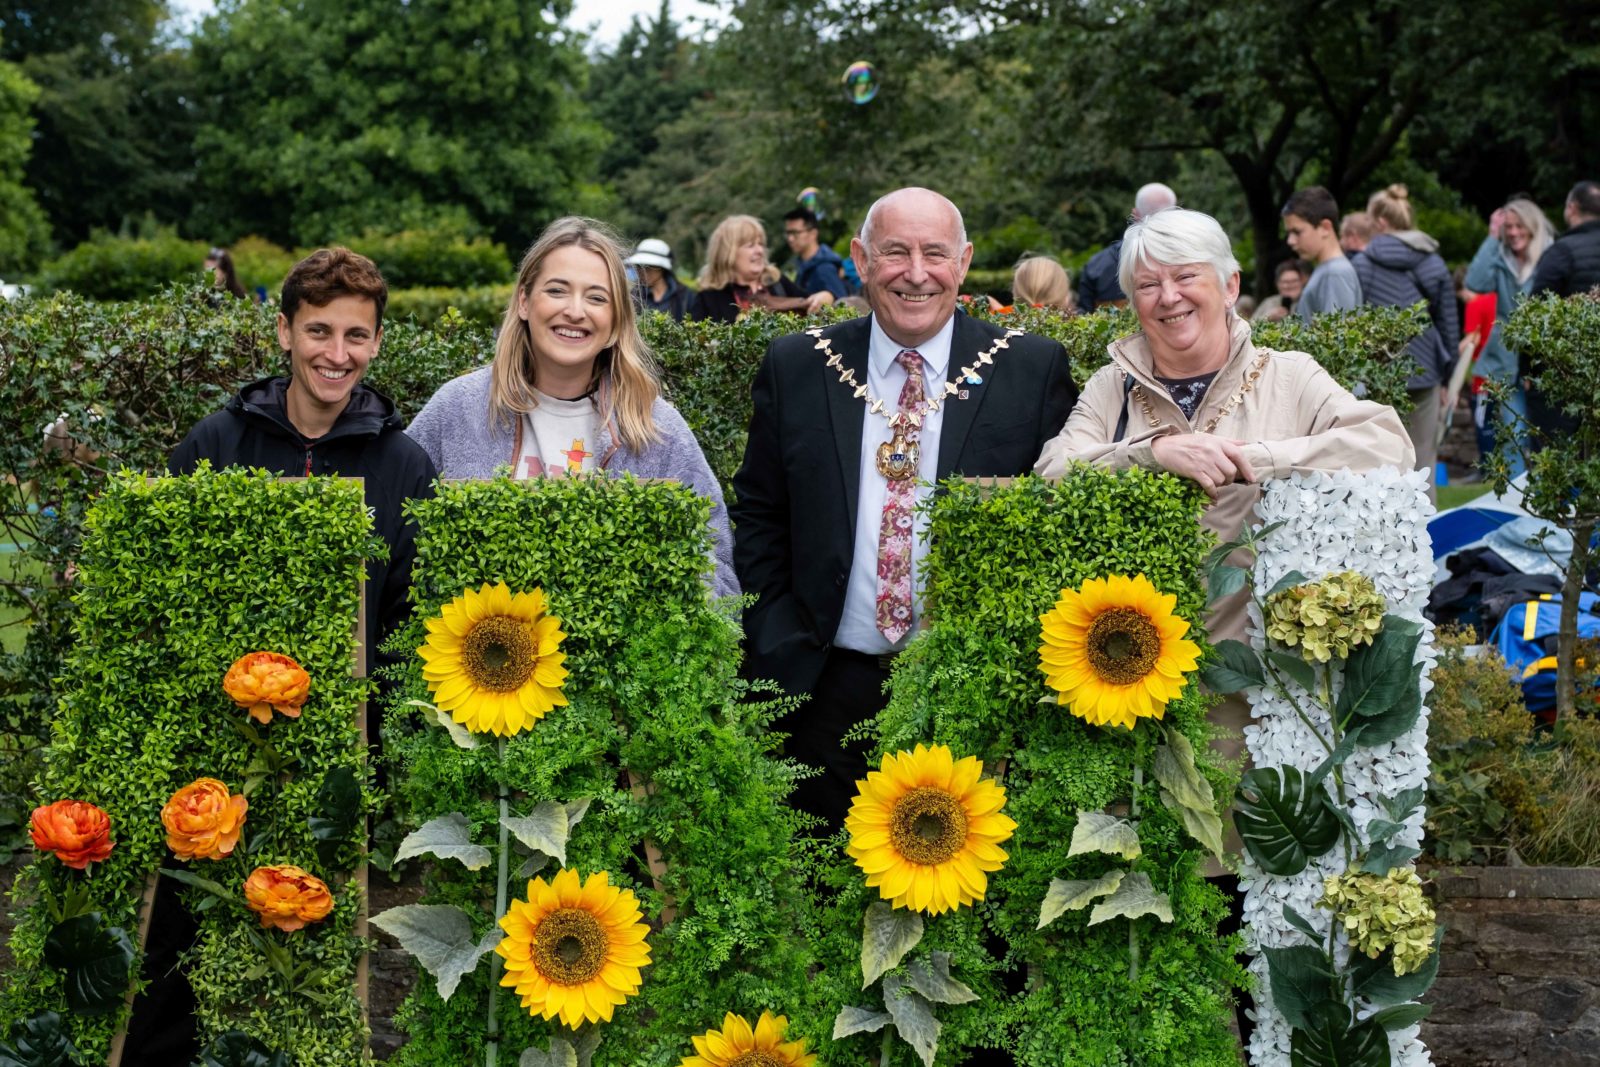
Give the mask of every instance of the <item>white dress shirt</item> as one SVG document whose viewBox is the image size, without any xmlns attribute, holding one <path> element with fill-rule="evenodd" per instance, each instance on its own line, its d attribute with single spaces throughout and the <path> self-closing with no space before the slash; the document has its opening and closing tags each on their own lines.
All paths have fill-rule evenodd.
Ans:
<svg viewBox="0 0 1600 1067">
<path fill-rule="evenodd" d="M 919 510 L 914 516 L 912 569 L 913 587 L 913 620 L 911 629 L 900 642 L 892 645 L 877 628 L 878 557 L 881 522 L 886 496 L 886 478 L 876 469 L 877 446 L 893 439 L 887 417 L 871 413 L 863 397 L 860 477 L 852 562 L 843 611 L 833 643 L 839 647 L 875 655 L 901 649 L 916 631 L 922 612 L 923 564 L 928 552 L 926 516 Z M 889 338 L 873 315 L 868 356 L 868 387 L 871 396 L 884 399 L 886 413 L 897 412 L 901 390 L 908 376 L 896 357 L 906 348 Z M 935 336 L 916 347 L 924 366 L 924 397 L 943 395 L 952 348 L 954 315 Z M 923 419 L 918 441 L 920 451 L 916 496 L 919 506 L 932 494 L 936 477 L 943 412 L 943 403 L 937 410 Z"/>
</svg>

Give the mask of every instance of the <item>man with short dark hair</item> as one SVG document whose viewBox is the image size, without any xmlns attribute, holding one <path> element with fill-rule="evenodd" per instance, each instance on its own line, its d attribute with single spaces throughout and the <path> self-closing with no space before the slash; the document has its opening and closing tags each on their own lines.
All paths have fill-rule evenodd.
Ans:
<svg viewBox="0 0 1600 1067">
<path fill-rule="evenodd" d="M 388 287 L 372 261 L 342 247 L 318 250 L 295 265 L 284 281 L 277 324 L 278 341 L 288 360 L 290 375 L 269 377 L 243 387 L 223 408 L 197 423 L 169 459 L 172 473 L 191 473 L 203 458 L 219 469 L 231 466 L 255 467 L 290 475 L 339 475 L 363 478 L 366 502 L 374 511 L 375 530 L 390 548 L 390 559 L 369 564 L 367 588 L 367 639 L 369 665 L 375 663 L 377 644 L 410 613 L 406 598 L 415 551 L 412 527 L 400 510 L 405 499 L 429 496 L 436 471 L 424 450 L 403 433 L 405 422 L 390 399 L 360 382 L 379 349 Z"/>
<path fill-rule="evenodd" d="M 1080 273 L 1077 294 L 1077 305 L 1080 313 L 1088 314 L 1103 306 L 1125 307 L 1128 300 L 1117 279 L 1123 238 L 1119 237 L 1089 259 Z M 1137 190 L 1131 219 L 1136 221 L 1158 211 L 1178 205 L 1176 193 L 1163 183 L 1148 183 Z"/>
<path fill-rule="evenodd" d="M 1341 246 L 1339 231 L 1339 213 L 1336 201 L 1328 190 L 1317 185 L 1295 191 L 1282 210 L 1287 241 L 1297 255 L 1315 264 L 1312 274 L 1296 304 L 1295 310 L 1308 324 L 1317 313 L 1361 307 L 1362 299 L 1359 278 Z"/>
<path fill-rule="evenodd" d="M 784 235 L 791 251 L 797 257 L 796 282 L 809 295 L 826 291 L 835 300 L 845 297 L 847 292 L 841 273 L 843 262 L 841 256 L 819 241 L 817 217 L 810 209 L 798 208 L 784 215 Z"/>
</svg>

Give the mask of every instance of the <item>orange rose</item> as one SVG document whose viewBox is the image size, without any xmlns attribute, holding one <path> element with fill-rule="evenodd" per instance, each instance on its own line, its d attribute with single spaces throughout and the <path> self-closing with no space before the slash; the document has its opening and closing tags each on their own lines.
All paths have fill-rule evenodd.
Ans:
<svg viewBox="0 0 1600 1067">
<path fill-rule="evenodd" d="M 288 931 L 298 930 L 308 923 L 323 920 L 333 909 L 333 899 L 327 886 L 322 880 L 293 865 L 257 867 L 243 884 L 247 907 L 260 914 L 262 926 Z"/>
<path fill-rule="evenodd" d="M 105 811 L 90 803 L 65 799 L 34 809 L 31 819 L 31 834 L 34 844 L 39 850 L 53 852 L 63 864 L 82 871 L 89 863 L 105 861 L 114 849 L 110 836 L 110 819 Z"/>
<path fill-rule="evenodd" d="M 309 676 L 294 659 L 282 654 L 262 651 L 248 654 L 235 661 L 226 674 L 223 684 L 224 690 L 239 706 L 247 709 L 251 717 L 263 724 L 269 723 L 274 709 L 291 718 L 297 718 L 306 699 L 310 684 Z"/>
<path fill-rule="evenodd" d="M 201 778 L 174 793 L 162 809 L 161 820 L 167 831 L 167 846 L 182 860 L 218 860 L 230 854 L 236 846 L 248 808 L 247 799 L 242 795 L 230 796 L 227 784 L 212 778 Z"/>
</svg>

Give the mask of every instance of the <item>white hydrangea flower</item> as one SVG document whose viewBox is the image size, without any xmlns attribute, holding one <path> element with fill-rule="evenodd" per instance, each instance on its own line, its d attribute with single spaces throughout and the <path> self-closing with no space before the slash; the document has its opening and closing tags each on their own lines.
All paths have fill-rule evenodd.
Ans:
<svg viewBox="0 0 1600 1067">
<path fill-rule="evenodd" d="M 1388 602 L 1388 611 L 1424 625 L 1416 659 L 1424 665 L 1422 715 L 1413 730 L 1391 742 L 1355 751 L 1342 771 L 1351 819 L 1362 834 L 1374 819 L 1385 817 L 1382 800 L 1428 780 L 1426 701 L 1437 656 L 1432 625 L 1422 616 L 1435 571 L 1426 523 L 1434 511 L 1426 496 L 1426 472 L 1399 473 L 1390 467 L 1377 472 L 1300 475 L 1267 484 L 1257 511 L 1262 523 L 1285 523 L 1261 542 L 1253 579 L 1262 591 L 1295 569 L 1313 580 L 1350 569 L 1366 575 Z M 1306 936 L 1283 921 L 1283 905 L 1290 905 L 1326 933 L 1333 915 L 1315 907 L 1327 875 L 1344 873 L 1343 851 L 1336 848 L 1293 877 L 1266 875 L 1244 855 L 1240 880 L 1244 895 L 1244 938 L 1248 951 L 1306 943 Z M 1272 692 L 1247 692 L 1255 722 L 1243 731 L 1255 766 L 1293 766 L 1309 772 L 1327 753 L 1287 702 Z M 1254 1067 L 1289 1067 L 1291 1029 L 1273 1005 L 1265 957 L 1256 955 L 1249 967 L 1257 979 L 1255 1029 L 1247 1051 Z M 1392 1061 L 1398 1067 L 1428 1067 L 1432 1057 L 1413 1026 L 1389 1034 Z M 1423 813 L 1414 812 L 1396 842 L 1414 847 L 1421 845 Z M 1253 606 L 1249 609 L 1249 638 L 1258 651 L 1266 648 L 1262 620 Z M 1329 716 L 1324 709 L 1308 708 L 1310 718 L 1326 736 Z M 1341 933 L 1336 952 L 1343 957 L 1349 949 Z"/>
</svg>

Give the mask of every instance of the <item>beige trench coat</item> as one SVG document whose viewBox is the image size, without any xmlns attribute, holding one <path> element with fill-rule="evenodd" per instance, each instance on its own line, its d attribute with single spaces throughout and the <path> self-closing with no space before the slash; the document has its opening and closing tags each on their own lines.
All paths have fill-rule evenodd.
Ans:
<svg viewBox="0 0 1600 1067">
<path fill-rule="evenodd" d="M 1366 471 L 1387 465 L 1410 471 L 1414 452 L 1403 421 L 1391 407 L 1357 398 L 1339 384 L 1308 354 L 1255 348 L 1249 323 L 1230 315 L 1230 356 L 1209 388 L 1193 421 L 1187 419 L 1154 375 L 1152 354 L 1142 332 L 1111 344 L 1111 362 L 1091 376 L 1061 433 L 1047 444 L 1034 470 L 1042 476 L 1062 476 L 1075 460 L 1121 469 L 1136 466 L 1159 471 L 1150 443 L 1163 434 L 1206 432 L 1245 442 L 1242 448 L 1258 483 L 1224 486 L 1201 520 L 1222 542 L 1237 538 L 1261 496 L 1260 482 L 1302 472 Z M 1213 709 L 1211 720 L 1228 732 L 1212 745 L 1218 754 L 1232 760 L 1243 752 L 1242 728 L 1249 722 L 1248 704 L 1236 694 Z M 1214 604 L 1206 620 L 1211 641 L 1245 638 L 1247 594 L 1241 592 Z M 1135 383 L 1126 396 L 1128 420 L 1122 441 L 1112 441 L 1123 408 L 1125 374 Z M 1229 560 L 1236 565 L 1249 565 L 1242 551 Z M 1230 832 L 1230 850 L 1237 851 L 1237 841 Z"/>
</svg>

